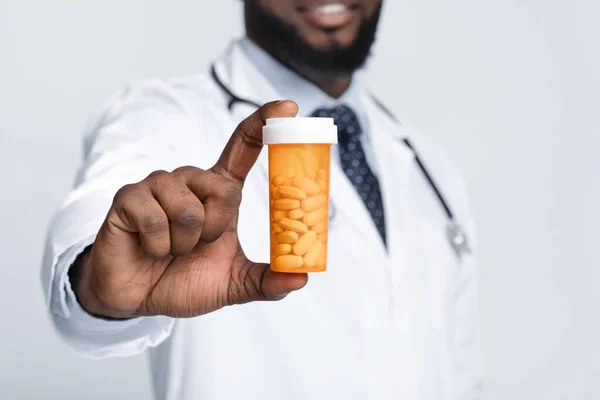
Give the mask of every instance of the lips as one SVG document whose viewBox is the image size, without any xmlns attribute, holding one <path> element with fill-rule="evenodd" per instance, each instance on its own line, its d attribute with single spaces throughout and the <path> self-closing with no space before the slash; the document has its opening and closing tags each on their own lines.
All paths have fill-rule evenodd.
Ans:
<svg viewBox="0 0 600 400">
<path fill-rule="evenodd" d="M 351 21 L 356 11 L 356 6 L 346 1 L 336 1 L 321 1 L 302 9 L 305 18 L 312 24 L 324 29 L 333 29 L 342 27 Z"/>
</svg>

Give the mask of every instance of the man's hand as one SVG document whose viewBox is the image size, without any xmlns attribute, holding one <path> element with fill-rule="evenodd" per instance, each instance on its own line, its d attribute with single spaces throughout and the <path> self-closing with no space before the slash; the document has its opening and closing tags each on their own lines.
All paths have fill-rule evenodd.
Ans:
<svg viewBox="0 0 600 400">
<path fill-rule="evenodd" d="M 128 318 L 139 316 L 164 315 L 175 317 L 192 317 L 208 313 L 229 305 L 261 300 L 275 300 L 303 287 L 308 279 L 307 274 L 283 274 L 270 271 L 268 264 L 258 264 L 247 259 L 240 246 L 237 231 L 238 217 L 242 187 L 249 171 L 256 161 L 262 148 L 262 128 L 267 118 L 296 116 L 299 107 L 291 101 L 265 104 L 237 127 L 216 164 L 209 171 L 191 167 L 178 168 L 172 172 L 156 171 L 139 183 L 125 186 L 119 190 L 90 252 L 82 262 L 81 278 L 75 289 L 79 302 L 90 313 L 101 317 Z"/>
</svg>

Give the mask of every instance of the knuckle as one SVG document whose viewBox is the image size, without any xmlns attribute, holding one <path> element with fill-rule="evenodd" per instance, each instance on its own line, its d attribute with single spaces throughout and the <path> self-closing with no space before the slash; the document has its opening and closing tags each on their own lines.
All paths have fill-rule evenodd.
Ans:
<svg viewBox="0 0 600 400">
<path fill-rule="evenodd" d="M 262 140 L 260 136 L 255 133 L 259 132 L 262 126 L 254 118 L 250 118 L 238 125 L 236 131 L 244 144 L 253 147 L 262 147 Z"/>
<path fill-rule="evenodd" d="M 142 217 L 140 221 L 139 226 L 140 232 L 148 234 L 153 234 L 160 233 L 169 229 L 169 222 L 165 215 L 155 214 L 149 214 Z"/>
<path fill-rule="evenodd" d="M 163 170 L 156 170 L 154 171 L 148 175 L 147 179 L 153 179 L 160 178 L 164 176 L 169 174 L 167 171 Z"/>
<path fill-rule="evenodd" d="M 145 179 L 150 182 L 155 186 L 157 185 L 159 186 L 163 184 L 170 179 L 170 175 L 167 171 L 161 170 L 157 170 L 148 175 L 149 176 Z"/>
<path fill-rule="evenodd" d="M 182 166 L 173 170 L 173 174 L 179 176 L 192 172 L 203 171 L 202 169 L 196 167 L 190 166 Z"/>
<path fill-rule="evenodd" d="M 221 237 L 219 234 L 215 233 L 210 233 L 212 234 L 206 233 L 201 236 L 202 241 L 206 243 L 212 243 L 214 242 Z"/>
<path fill-rule="evenodd" d="M 115 195 L 113 201 L 114 204 L 119 205 L 123 205 L 128 197 L 129 197 L 134 193 L 135 193 L 137 189 L 135 184 L 129 184 L 120 188 Z"/>
<path fill-rule="evenodd" d="M 233 207 L 238 208 L 241 202 L 242 196 L 242 191 L 238 184 L 229 180 L 221 184 L 217 194 L 218 198 L 222 201 L 227 205 Z"/>
<path fill-rule="evenodd" d="M 191 230 L 196 230 L 202 227 L 205 221 L 205 217 L 203 209 L 199 207 L 185 207 L 176 214 L 175 221 L 178 225 Z"/>
</svg>

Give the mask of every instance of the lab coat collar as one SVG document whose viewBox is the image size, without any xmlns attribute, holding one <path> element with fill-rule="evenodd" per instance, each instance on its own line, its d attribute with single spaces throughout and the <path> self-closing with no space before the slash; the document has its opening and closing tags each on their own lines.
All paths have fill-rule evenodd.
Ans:
<svg viewBox="0 0 600 400">
<path fill-rule="evenodd" d="M 363 84 L 363 77 L 361 72 L 356 72 L 351 85 L 347 92 L 337 100 L 328 96 L 312 84 L 281 65 L 248 39 L 245 38 L 231 42 L 227 50 L 215 63 L 215 68 L 220 80 L 238 97 L 249 100 L 257 104 L 263 104 L 271 101 L 284 99 L 287 95 L 298 101 L 301 108 L 299 115 L 307 116 L 317 107 L 328 107 L 344 103 L 355 109 L 365 132 L 372 132 L 377 135 L 382 134 L 375 127 L 370 125 L 367 109 L 375 109 L 387 128 L 393 127 L 395 129 L 383 131 L 401 139 L 407 135 L 401 124 L 383 108 Z M 261 65 L 270 66 L 269 71 L 276 72 L 275 82 L 290 79 L 289 87 L 294 91 L 276 89 L 277 83 L 273 84 L 270 78 L 260 71 Z M 251 106 L 242 104 L 237 106 L 248 114 L 253 111 Z M 251 56 L 258 60 L 250 60 Z M 309 97 L 318 99 L 307 100 Z M 283 88 L 288 85 L 278 85 Z M 281 68 L 276 68 L 278 64 Z"/>
<path fill-rule="evenodd" d="M 263 49 L 246 37 L 236 42 L 236 43 L 263 77 L 268 77 L 269 83 L 282 99 L 293 99 L 299 106 L 299 115 L 304 117 L 309 115 L 319 108 L 333 108 L 344 103 L 355 111 L 362 127 L 368 134 L 368 120 L 364 111 L 360 106 L 362 79 L 361 72 L 357 71 L 353 76 L 349 88 L 338 98 L 334 98 L 328 95 L 312 82 L 306 79 L 282 64 Z"/>
<path fill-rule="evenodd" d="M 257 104 L 261 104 L 280 99 L 273 87 L 250 60 L 240 45 L 238 41 L 234 41 L 229 46 L 226 52 L 215 62 L 214 67 L 219 78 L 226 87 L 239 98 L 246 99 Z M 237 114 L 239 113 L 246 116 L 255 110 L 247 104 L 240 104 L 235 106 L 233 111 Z"/>
<path fill-rule="evenodd" d="M 408 204 L 407 205 L 410 172 L 414 169 L 414 153 L 404 144 L 403 139 L 410 136 L 402 124 L 391 117 L 373 98 L 369 93 L 365 92 L 363 96 L 364 100 L 364 107 L 370 118 L 373 132 L 372 139 L 373 151 L 377 156 L 379 179 L 385 208 L 386 228 L 386 234 L 388 245 L 388 256 L 393 262 L 395 268 L 401 268 L 408 260 L 405 252 L 406 240 L 410 239 L 410 234 L 406 235 L 402 232 L 410 216 L 407 212 Z"/>
</svg>

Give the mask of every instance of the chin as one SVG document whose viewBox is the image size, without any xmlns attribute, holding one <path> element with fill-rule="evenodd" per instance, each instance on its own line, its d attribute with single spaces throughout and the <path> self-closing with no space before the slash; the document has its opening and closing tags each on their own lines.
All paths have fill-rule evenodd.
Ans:
<svg viewBox="0 0 600 400">
<path fill-rule="evenodd" d="M 375 40 L 380 8 L 375 13 L 370 19 L 364 20 L 356 16 L 352 19 L 336 26 L 330 28 L 297 18 L 291 23 L 286 23 L 276 16 L 259 6 L 258 2 L 252 1 L 245 1 L 247 30 L 252 39 L 283 64 L 295 70 L 300 74 L 312 80 L 318 77 L 346 76 L 363 67 L 369 55 L 371 46 Z"/>
<path fill-rule="evenodd" d="M 346 49 L 352 47 L 358 38 L 359 26 L 355 27 L 348 27 L 348 29 L 340 29 L 330 32 L 320 30 L 317 32 L 310 32 L 304 33 L 300 30 L 298 30 L 301 36 L 307 44 L 311 46 L 315 50 L 320 51 L 324 51 L 336 49 Z"/>
</svg>

